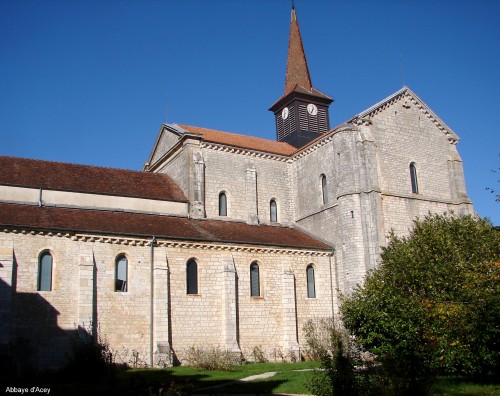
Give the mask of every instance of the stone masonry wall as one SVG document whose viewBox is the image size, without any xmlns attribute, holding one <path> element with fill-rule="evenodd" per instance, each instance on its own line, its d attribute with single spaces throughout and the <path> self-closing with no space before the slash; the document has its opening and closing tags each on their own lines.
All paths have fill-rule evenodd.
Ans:
<svg viewBox="0 0 500 396">
<path fill-rule="evenodd" d="M 444 131 L 440 130 L 424 111 L 407 97 L 402 97 L 399 101 L 375 114 L 371 119 L 372 124 L 370 128 L 376 140 L 378 161 L 383 198 L 384 227 L 387 233 L 392 229 L 401 234 L 406 234 L 411 227 L 415 218 L 426 216 L 429 212 L 438 213 L 449 212 L 473 214 L 472 206 L 466 194 L 461 161 L 455 147 L 448 139 Z M 416 164 L 418 184 L 418 193 L 412 193 L 409 167 L 412 162 Z"/>
<path fill-rule="evenodd" d="M 205 197 L 206 213 L 208 218 L 218 218 L 218 201 L 220 192 L 225 191 L 227 198 L 228 218 L 247 221 L 252 210 L 256 210 L 259 223 L 270 223 L 270 200 L 275 198 L 278 209 L 278 222 L 284 224 L 291 223 L 291 179 L 287 163 L 276 159 L 264 158 L 205 148 L 203 154 L 205 165 Z M 256 191 L 252 193 L 253 183 L 256 183 Z"/>
<path fill-rule="evenodd" d="M 108 343 L 117 363 L 145 366 L 158 364 L 161 346 L 171 345 L 176 359 L 183 362 L 190 347 L 220 347 L 224 349 L 238 349 L 246 358 L 252 360 L 254 347 L 258 347 L 271 359 L 297 352 L 305 346 L 301 328 L 309 318 L 330 317 L 338 302 L 332 300 L 331 285 L 335 285 L 334 272 L 330 268 L 330 260 L 325 251 L 321 255 L 306 252 L 263 249 L 246 249 L 172 244 L 156 241 L 152 256 L 150 240 L 131 240 L 103 237 L 4 232 L 0 236 L 0 246 L 11 246 L 17 269 L 11 306 L 12 333 L 1 335 L 11 341 L 26 339 L 33 348 L 33 353 L 24 360 L 36 369 L 54 369 L 61 366 L 71 352 L 70 339 L 87 337 L 89 332 L 97 330 L 102 340 Z M 48 250 L 54 258 L 52 291 L 37 291 L 38 256 Z M 115 292 L 115 260 L 118 255 L 125 255 L 128 261 L 128 287 L 126 292 Z M 187 295 L 186 264 L 189 259 L 195 259 L 198 265 L 198 295 Z M 250 297 L 250 264 L 255 261 L 260 265 L 261 297 Z M 306 268 L 311 263 L 315 268 L 316 298 L 307 298 Z M 153 256 L 154 271 L 154 303 L 151 307 L 151 260 Z M 152 308 L 154 313 L 152 334 L 150 313 Z M 7 284 L 7 279 L 1 279 L 2 285 Z M 235 271 L 228 272 L 232 265 Z"/>
</svg>

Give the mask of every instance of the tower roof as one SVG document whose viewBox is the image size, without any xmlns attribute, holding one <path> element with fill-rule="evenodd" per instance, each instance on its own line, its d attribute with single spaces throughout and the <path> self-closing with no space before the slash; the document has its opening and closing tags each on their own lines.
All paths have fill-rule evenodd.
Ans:
<svg viewBox="0 0 500 396">
<path fill-rule="evenodd" d="M 308 68 L 307 62 L 303 45 L 298 21 L 294 5 L 292 5 L 290 30 L 289 39 L 288 54 L 286 75 L 285 88 L 285 94 L 286 94 L 292 91 L 298 86 L 306 89 L 311 92 L 312 88 L 312 84 Z"/>
<path fill-rule="evenodd" d="M 306 98 L 309 100 L 314 99 L 324 104 L 328 105 L 334 100 L 327 95 L 313 88 L 306 57 L 301 37 L 299 25 L 295 8 L 293 4 L 292 5 L 290 31 L 289 38 L 287 63 L 284 94 L 268 109 L 274 112 L 293 98 L 298 97 Z"/>
</svg>

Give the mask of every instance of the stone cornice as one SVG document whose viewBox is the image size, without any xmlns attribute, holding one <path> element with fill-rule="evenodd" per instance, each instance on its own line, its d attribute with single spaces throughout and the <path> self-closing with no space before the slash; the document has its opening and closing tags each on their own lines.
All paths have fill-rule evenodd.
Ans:
<svg viewBox="0 0 500 396">
<path fill-rule="evenodd" d="M 294 162 L 325 145 L 331 142 L 335 136 L 339 133 L 346 131 L 351 131 L 357 127 L 345 124 L 341 124 L 341 125 L 330 131 L 324 134 L 316 140 L 302 148 L 297 153 L 293 154 L 292 159 Z"/>
<path fill-rule="evenodd" d="M 217 143 L 209 142 L 202 141 L 200 145 L 203 148 L 219 151 L 237 154 L 240 154 L 258 158 L 274 160 L 282 162 L 290 162 L 290 157 L 288 156 L 271 153 L 263 151 L 260 151 L 243 148 L 226 145 L 221 144 Z"/>
<path fill-rule="evenodd" d="M 155 246 L 159 247 L 218 251 L 239 252 L 288 255 L 313 256 L 327 256 L 331 254 L 331 251 L 307 249 L 298 249 L 282 247 L 253 246 L 249 245 L 215 243 L 184 241 L 178 241 L 155 238 Z M 138 246 L 142 247 L 151 245 L 152 238 L 147 238 L 120 236 L 88 234 L 71 232 L 62 232 L 47 230 L 36 230 L 20 227 L 4 227 L 3 232 L 23 235 L 44 236 L 66 238 L 79 242 L 102 243 L 130 246 Z"/>
<path fill-rule="evenodd" d="M 352 118 L 348 122 L 354 125 L 367 125 L 366 122 L 370 123 L 371 118 L 400 101 L 406 99 L 402 107 L 409 108 L 410 106 L 408 102 L 409 100 L 413 106 L 414 105 L 432 121 L 436 126 L 440 130 L 444 133 L 451 144 L 457 144 L 459 138 L 435 113 L 431 111 L 417 95 L 406 86 L 392 95 Z"/>
<path fill-rule="evenodd" d="M 384 196 L 396 198 L 407 199 L 417 200 L 430 202 L 435 203 L 439 203 L 452 205 L 473 204 L 469 199 L 465 198 L 453 200 L 448 200 L 440 198 L 434 197 L 425 196 L 418 194 L 403 194 L 395 192 L 384 191 L 380 193 L 383 198 Z"/>
</svg>

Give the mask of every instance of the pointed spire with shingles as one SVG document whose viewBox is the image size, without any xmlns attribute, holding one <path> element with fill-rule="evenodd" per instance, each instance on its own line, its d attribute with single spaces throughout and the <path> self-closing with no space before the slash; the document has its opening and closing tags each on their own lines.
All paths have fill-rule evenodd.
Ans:
<svg viewBox="0 0 500 396">
<path fill-rule="evenodd" d="M 285 95 L 295 89 L 297 85 L 310 91 L 312 90 L 312 84 L 307 64 L 305 53 L 303 46 L 297 17 L 294 5 L 292 2 L 291 20 L 289 41 L 287 67 L 285 86 Z"/>
</svg>

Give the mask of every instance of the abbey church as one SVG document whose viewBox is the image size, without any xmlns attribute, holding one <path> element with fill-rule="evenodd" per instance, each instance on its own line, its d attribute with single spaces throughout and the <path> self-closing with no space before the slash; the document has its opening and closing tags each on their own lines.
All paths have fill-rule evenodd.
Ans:
<svg viewBox="0 0 500 396">
<path fill-rule="evenodd" d="M 162 124 L 142 172 L 11 157 L 0 156 L 0 356 L 8 356 L 17 366 L 47 371 L 63 366 L 71 350 L 71 340 L 97 334 L 108 343 L 116 363 L 138 362 L 150 368 L 185 361 L 188 348 L 221 348 L 251 361 L 256 349 L 269 358 L 301 359 L 305 349 L 303 326 L 310 319 L 339 317 L 338 292 L 349 293 L 377 263 L 388 233 L 407 234 L 415 218 L 431 212 L 474 213 L 466 191 L 461 158 L 457 151 L 458 136 L 407 86 L 340 125 L 330 126 L 329 109 L 333 99 L 312 85 L 296 13 L 292 10 L 284 93 L 268 108 L 275 116 L 276 141 L 182 124 Z"/>
</svg>

